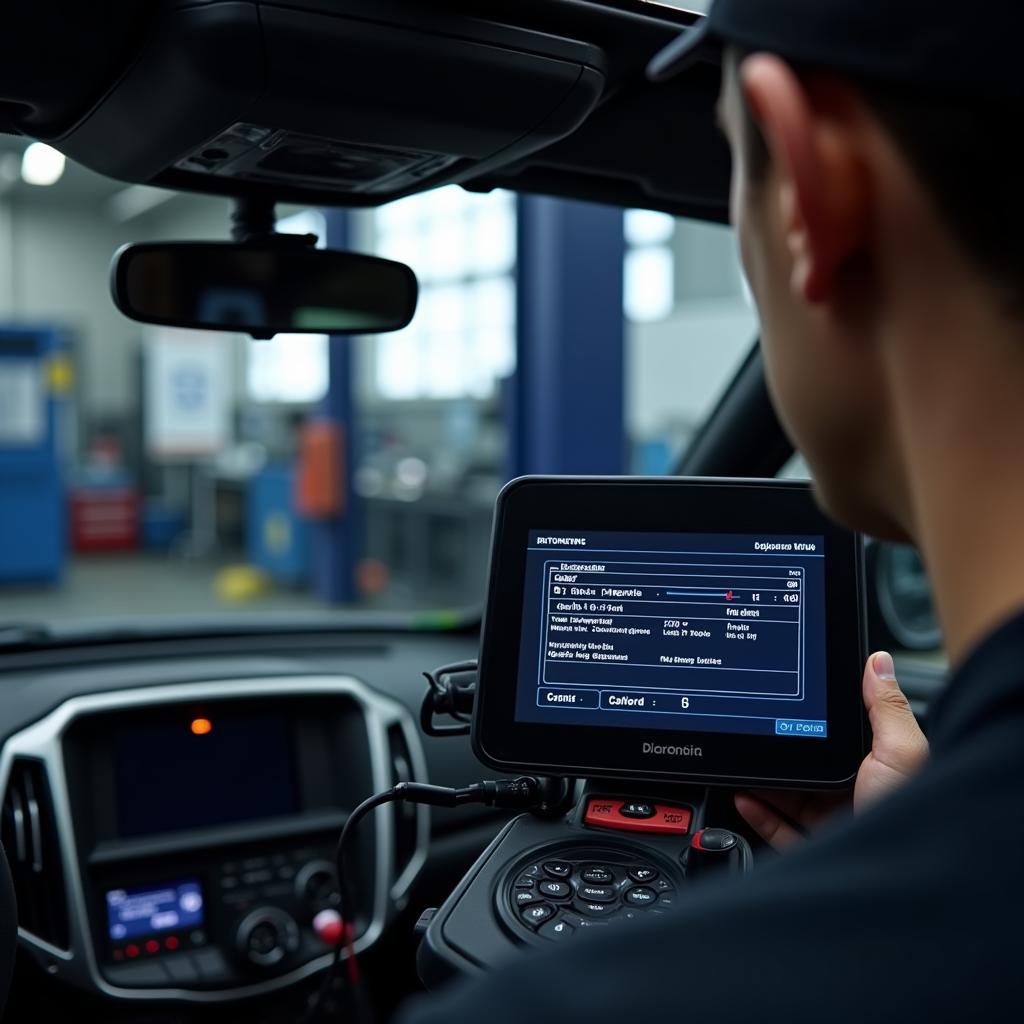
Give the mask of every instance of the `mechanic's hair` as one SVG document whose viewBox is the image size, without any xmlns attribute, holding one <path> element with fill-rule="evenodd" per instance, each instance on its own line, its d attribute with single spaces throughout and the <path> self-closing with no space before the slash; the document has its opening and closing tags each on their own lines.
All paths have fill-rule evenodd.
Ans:
<svg viewBox="0 0 1024 1024">
<path fill-rule="evenodd" d="M 935 101 L 874 81 L 854 80 L 850 81 L 897 144 L 936 205 L 954 237 L 974 263 L 1004 295 L 1012 314 L 1024 318 L 1024 191 L 1007 140 L 1020 128 L 1024 105 L 960 99 Z M 742 146 L 751 179 L 762 180 L 772 163 L 769 149 L 751 110 L 743 103 Z M 731 69 L 735 75 L 745 54 L 738 51 L 732 54 Z"/>
</svg>

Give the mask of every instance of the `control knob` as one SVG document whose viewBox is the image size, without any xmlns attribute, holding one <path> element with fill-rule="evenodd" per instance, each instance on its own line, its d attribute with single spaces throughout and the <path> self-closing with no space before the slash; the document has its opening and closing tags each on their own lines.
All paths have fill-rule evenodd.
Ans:
<svg viewBox="0 0 1024 1024">
<path fill-rule="evenodd" d="M 314 914 L 320 910 L 337 906 L 340 901 L 335 866 L 325 860 L 314 860 L 303 866 L 298 872 L 295 879 L 295 893 L 297 900 Z"/>
<path fill-rule="evenodd" d="M 254 910 L 243 919 L 239 926 L 236 939 L 237 948 L 244 961 L 261 968 L 273 967 L 299 948 L 300 939 L 298 926 L 293 918 L 284 911 L 274 907 L 265 907 Z"/>
</svg>

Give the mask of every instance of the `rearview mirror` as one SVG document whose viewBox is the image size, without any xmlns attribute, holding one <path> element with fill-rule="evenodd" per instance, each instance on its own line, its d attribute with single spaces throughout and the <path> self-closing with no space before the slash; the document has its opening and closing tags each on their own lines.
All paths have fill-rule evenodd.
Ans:
<svg viewBox="0 0 1024 1024">
<path fill-rule="evenodd" d="M 130 244 L 121 248 L 113 258 L 111 286 L 114 303 L 127 317 L 147 323 L 213 330 L 244 332 L 263 339 L 278 333 L 358 334 L 396 331 L 408 325 L 415 311 L 418 291 L 415 273 L 404 264 L 361 254 L 319 249 L 302 243 L 299 236 L 276 236 L 242 243 L 200 242 Z"/>
</svg>

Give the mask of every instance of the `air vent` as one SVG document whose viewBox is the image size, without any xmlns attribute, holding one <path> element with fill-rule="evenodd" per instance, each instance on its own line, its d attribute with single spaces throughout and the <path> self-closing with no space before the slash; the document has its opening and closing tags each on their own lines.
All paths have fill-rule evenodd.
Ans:
<svg viewBox="0 0 1024 1024">
<path fill-rule="evenodd" d="M 2 840 L 10 865 L 17 900 L 19 924 L 22 929 L 58 948 L 68 948 L 68 922 L 64 877 L 49 785 L 43 762 L 19 757 L 13 763 L 3 802 Z"/>
<path fill-rule="evenodd" d="M 401 801 L 394 805 L 395 853 L 395 876 L 400 876 L 406 869 L 416 853 L 418 826 L 418 813 L 417 804 Z M 410 752 L 403 729 L 398 725 L 393 725 L 388 729 L 388 734 L 392 771 L 392 786 L 402 782 L 415 781 L 413 772 Z"/>
</svg>

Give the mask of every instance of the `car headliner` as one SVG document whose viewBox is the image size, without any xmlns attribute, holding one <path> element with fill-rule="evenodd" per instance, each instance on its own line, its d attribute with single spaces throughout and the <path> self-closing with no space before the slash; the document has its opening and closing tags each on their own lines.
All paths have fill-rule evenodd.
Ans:
<svg viewBox="0 0 1024 1024">
<path fill-rule="evenodd" d="M 385 26 L 414 24 L 424 54 L 436 43 L 435 26 L 467 25 L 491 31 L 522 30 L 584 44 L 601 56 L 604 80 L 600 96 L 580 125 L 568 135 L 519 158 L 509 146 L 510 159 L 477 175 L 463 175 L 463 186 L 479 191 L 499 187 L 665 211 L 720 222 L 727 220 L 728 152 L 714 125 L 713 110 L 718 84 L 717 68 L 702 64 L 668 84 L 653 85 L 644 79 L 644 68 L 651 55 L 699 18 L 692 12 L 637 0 L 491 0 L 482 16 L 481 5 L 465 0 L 434 0 L 427 15 L 419 0 L 301 0 L 299 16 L 340 15 Z M 82 164 L 124 180 L 146 181 L 174 188 L 232 194 L 251 194 L 258 186 L 233 180 L 196 179 L 168 166 L 156 177 L 139 178 L 111 172 L 104 139 L 85 130 L 122 81 L 150 56 L 151 43 L 160 35 L 157 18 L 174 11 L 175 3 L 136 4 L 135 0 L 116 0 L 70 8 L 56 0 L 24 0 L 5 12 L 0 50 L 0 130 L 37 137 L 63 149 Z M 272 198 L 321 205 L 354 205 L 345 192 L 291 187 Z M 129 128 L 156 136 L 170 129 L 159 115 L 145 120 L 140 110 L 140 121 Z M 459 90 L 471 95 L 474 88 L 474 68 L 451 66 Z M 401 80 L 401 68 L 395 70 L 410 100 L 406 127 L 414 132 L 416 82 Z M 263 0 L 248 0 L 263 12 L 273 9 Z M 292 1 L 288 11 L 294 16 L 300 4 Z M 188 115 L 198 111 L 191 99 Z"/>
</svg>

